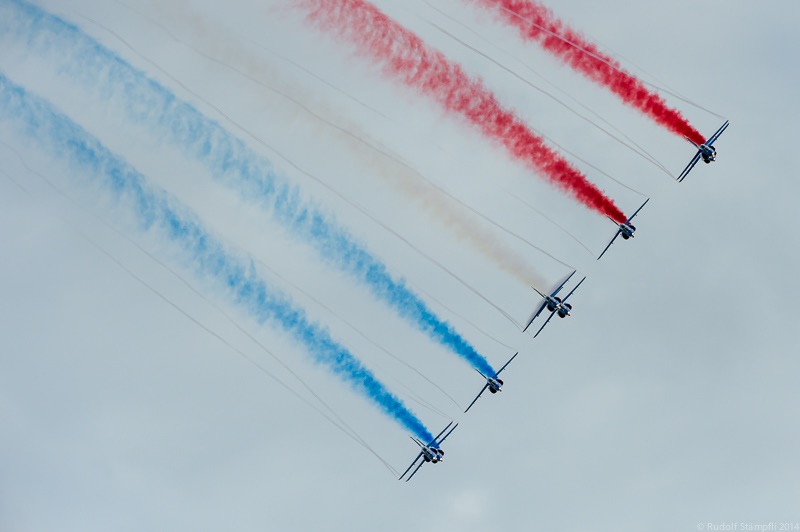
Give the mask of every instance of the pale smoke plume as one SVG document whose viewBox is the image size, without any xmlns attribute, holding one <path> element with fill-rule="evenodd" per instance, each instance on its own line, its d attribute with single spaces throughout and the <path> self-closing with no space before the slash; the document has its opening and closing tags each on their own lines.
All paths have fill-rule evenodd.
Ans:
<svg viewBox="0 0 800 532">
<path fill-rule="evenodd" d="M 350 232 L 312 202 L 266 159 L 220 125 L 180 98 L 77 27 L 22 0 L 12 0 L 0 5 L 0 34 L 24 39 L 29 49 L 59 65 L 59 74 L 104 98 L 120 101 L 129 120 L 147 128 L 163 142 L 178 148 L 184 155 L 203 164 L 214 178 L 237 191 L 244 199 L 255 202 L 287 230 L 317 252 L 327 264 L 351 276 L 370 290 L 374 297 L 386 304 L 402 318 L 485 374 L 494 373 L 491 364 L 452 325 L 435 314 L 417 294 L 410 290 L 405 280 L 394 275 L 386 264 L 353 237 Z"/>
<path fill-rule="evenodd" d="M 371 140 L 365 131 L 332 105 L 328 105 L 299 84 L 289 84 L 265 58 L 251 47 L 243 46 L 241 38 L 208 21 L 193 11 L 188 4 L 178 7 L 173 3 L 155 5 L 161 20 L 168 19 L 171 27 L 180 27 L 180 37 L 157 20 L 136 10 L 141 15 L 158 25 L 174 39 L 204 57 L 250 80 L 273 95 L 290 102 L 297 107 L 298 115 L 318 125 L 323 123 L 335 136 L 349 156 L 356 157 L 377 170 L 369 177 L 383 179 L 423 209 L 426 215 L 451 231 L 457 239 L 469 245 L 522 283 L 540 288 L 549 286 L 530 259 L 509 246 L 488 224 L 498 225 L 440 188 L 415 168 L 375 140 Z M 547 256 L 544 251 L 505 228 L 500 229 L 518 239 L 520 246 L 534 247 Z M 347 97 L 374 113 L 383 114 L 348 94 Z M 332 83 L 303 69 L 319 81 L 338 91 Z M 265 52 L 280 60 L 291 62 L 275 52 L 261 48 L 261 52 Z M 476 219 L 476 215 L 485 219 Z"/>
</svg>

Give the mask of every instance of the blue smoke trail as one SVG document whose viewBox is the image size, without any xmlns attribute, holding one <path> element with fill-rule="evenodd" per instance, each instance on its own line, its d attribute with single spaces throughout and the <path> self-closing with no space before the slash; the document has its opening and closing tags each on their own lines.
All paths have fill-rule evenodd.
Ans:
<svg viewBox="0 0 800 532">
<path fill-rule="evenodd" d="M 250 311 L 260 323 L 268 322 L 285 330 L 312 354 L 316 362 L 323 364 L 358 392 L 372 400 L 378 407 L 423 441 L 429 441 L 434 438 L 421 421 L 345 348 L 337 344 L 322 327 L 309 321 L 302 309 L 294 306 L 288 298 L 268 285 L 259 275 L 252 261 L 239 259 L 226 250 L 225 246 L 204 228 L 194 215 L 163 191 L 151 185 L 131 166 L 113 154 L 97 140 L 68 118 L 54 109 L 50 104 L 15 84 L 0 71 L 0 118 L 13 122 L 26 134 L 40 143 L 44 149 L 67 159 L 83 173 L 89 173 L 102 179 L 116 197 L 130 204 L 143 230 L 154 228 L 182 247 L 196 273 L 220 281 L 237 304 Z"/>
<path fill-rule="evenodd" d="M 313 206 L 302 200 L 299 190 L 276 172 L 269 162 L 255 153 L 216 122 L 206 117 L 191 105 L 178 99 L 174 94 L 70 23 L 22 0 L 6 0 L 6 15 L 0 10 L 0 35 L 11 35 L 24 38 L 29 47 L 41 53 L 53 56 L 61 71 L 90 86 L 101 87 L 102 95 L 107 98 L 119 93 L 124 96 L 129 119 L 159 130 L 163 139 L 177 146 L 188 155 L 201 161 L 210 168 L 215 178 L 237 189 L 247 198 L 258 198 L 262 206 L 288 228 L 313 246 L 328 263 L 353 276 L 368 286 L 376 297 L 394 308 L 399 315 L 487 375 L 494 375 L 495 371 L 485 358 L 448 323 L 442 320 L 401 280 L 394 279 L 386 266 L 352 238 L 350 234 Z"/>
</svg>

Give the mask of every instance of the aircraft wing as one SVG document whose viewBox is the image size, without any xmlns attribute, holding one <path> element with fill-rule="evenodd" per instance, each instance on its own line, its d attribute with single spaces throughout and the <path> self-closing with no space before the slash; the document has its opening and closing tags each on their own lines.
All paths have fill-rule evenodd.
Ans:
<svg viewBox="0 0 800 532">
<path fill-rule="evenodd" d="M 423 456 L 423 452 L 421 451 L 414 460 L 404 473 L 400 476 L 398 480 L 401 480 L 411 469 Z M 424 459 L 419 465 L 417 469 L 424 463 Z M 416 472 L 416 468 L 414 472 L 411 476 Z"/>
<path fill-rule="evenodd" d="M 511 362 L 517 356 L 519 352 L 516 352 L 500 369 L 496 372 L 495 377 L 499 376 L 499 375 Z"/>
<path fill-rule="evenodd" d="M 411 479 L 422 466 L 425 462 L 424 460 L 419 462 L 419 464 L 409 476 L 406 480 L 406 482 L 410 481 Z M 402 475 L 400 478 L 402 479 Z M 413 462 L 412 465 L 413 467 Z"/>
<path fill-rule="evenodd" d="M 631 217 L 627 220 L 629 224 L 633 219 L 642 209 L 649 201 L 650 198 L 647 198 L 643 204 L 634 212 L 634 214 L 630 216 Z"/>
<path fill-rule="evenodd" d="M 576 271 L 577 270 L 573 270 L 562 282 L 551 294 L 551 297 L 555 297 L 558 293 L 568 281 L 569 281 Z"/>
<path fill-rule="evenodd" d="M 527 330 L 535 319 L 539 316 L 546 306 L 546 299 L 540 306 L 531 316 L 523 329 L 523 334 Z"/>
<path fill-rule="evenodd" d="M 601 258 L 614 242 L 617 237 L 621 234 L 621 229 L 618 229 L 616 233 L 609 243 L 600 255 L 597 260 Z"/>
<path fill-rule="evenodd" d="M 720 129 L 711 136 L 705 144 L 711 146 L 713 143 L 727 128 L 729 124 L 729 121 L 725 120 L 727 121 L 720 127 Z"/>
<path fill-rule="evenodd" d="M 699 161 L 701 157 L 701 153 L 698 149 L 698 151 L 691 160 L 690 162 L 677 178 L 678 182 L 682 182 L 688 174 Z"/>
<path fill-rule="evenodd" d="M 439 439 L 452 424 L 453 422 L 451 421 L 435 438 L 428 443 L 428 447 L 438 442 L 439 443 L 444 440 L 447 436 L 446 436 L 440 440 Z M 455 427 L 453 427 L 454 431 Z"/>
<path fill-rule="evenodd" d="M 562 302 L 566 302 L 569 297 L 570 296 L 576 291 L 581 284 L 582 282 L 586 280 L 586 276 L 584 275 L 580 282 L 581 283 L 576 284 L 574 289 L 570 290 L 566 297 L 562 300 Z M 609 246 L 611 245 L 610 243 Z"/>
<path fill-rule="evenodd" d="M 475 398 L 470 404 L 464 412 L 465 413 L 467 413 L 470 408 L 474 405 L 481 396 L 483 392 L 487 389 L 489 385 L 487 380 L 487 382 L 483 387 L 479 393 Z"/>
<path fill-rule="evenodd" d="M 552 312 L 548 318 L 534 336 L 535 339 L 540 333 L 541 333 L 544 328 L 549 322 L 556 313 L 555 311 L 553 312 Z"/>
<path fill-rule="evenodd" d="M 438 444 L 441 444 L 455 429 L 458 425 L 458 423 L 455 424 L 446 435 L 439 440 L 438 441 Z M 448 426 L 448 427 L 452 424 L 452 420 Z M 437 440 L 438 438 L 438 436 L 437 435 Z M 444 431 L 445 430 L 441 431 L 444 432 Z M 446 430 L 447 426 L 445 429 Z"/>
</svg>

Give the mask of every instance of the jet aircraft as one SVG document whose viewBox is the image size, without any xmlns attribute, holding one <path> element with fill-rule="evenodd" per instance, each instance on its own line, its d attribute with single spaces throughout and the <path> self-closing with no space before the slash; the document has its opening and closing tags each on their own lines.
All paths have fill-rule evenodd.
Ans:
<svg viewBox="0 0 800 532">
<path fill-rule="evenodd" d="M 631 222 L 632 220 L 642 209 L 646 205 L 650 198 L 645 200 L 645 201 L 634 214 L 629 217 L 624 223 L 617 223 L 616 221 L 609 217 L 614 223 L 618 225 L 618 228 L 616 233 L 600 255 L 597 260 L 601 258 L 610 247 L 618 236 L 622 236 L 623 239 L 627 240 L 634 237 L 634 235 L 636 228 Z"/>
<path fill-rule="evenodd" d="M 400 481 L 422 457 L 423 458 L 411 474 L 406 479 L 406 483 L 412 478 L 424 463 L 429 462 L 436 464 L 444 459 L 444 452 L 440 447 L 441 443 L 453 432 L 458 425 L 458 423 L 450 428 L 453 423 L 452 420 L 436 437 L 427 444 L 423 444 L 420 440 L 412 436 L 411 439 L 421 448 L 420 452 L 408 468 L 399 478 Z"/>
<path fill-rule="evenodd" d="M 556 313 L 561 319 L 571 315 L 572 305 L 566 302 L 569 297 L 573 294 L 586 278 L 585 276 L 563 299 L 556 296 L 574 274 L 575 270 L 565 279 L 550 295 L 546 295 L 540 292 L 534 287 L 532 287 L 544 300 L 535 312 L 531 316 L 522 332 L 525 332 L 539 315 L 543 312 L 545 308 L 551 313 L 550 315 L 534 336 L 534 338 L 538 336 Z"/>
<path fill-rule="evenodd" d="M 476 369 L 476 371 L 487 381 L 479 393 L 466 409 L 465 413 L 473 406 L 487 388 L 493 394 L 502 391 L 502 387 L 504 383 L 502 379 L 499 379 L 499 375 L 519 353 L 517 352 L 491 377 L 483 374 L 483 373 Z"/>
<path fill-rule="evenodd" d="M 707 140 L 703 143 L 699 145 L 687 137 L 684 137 L 697 148 L 697 152 L 686 167 L 677 178 L 678 182 L 682 182 L 688 174 L 694 167 L 701 158 L 707 164 L 708 164 L 716 160 L 716 149 L 713 144 L 729 125 L 729 121 L 726 120 L 724 124 Z"/>
</svg>

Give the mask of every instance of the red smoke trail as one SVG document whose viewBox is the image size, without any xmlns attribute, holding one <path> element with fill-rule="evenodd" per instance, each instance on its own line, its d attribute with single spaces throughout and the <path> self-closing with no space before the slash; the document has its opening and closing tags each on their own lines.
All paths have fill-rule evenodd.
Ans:
<svg viewBox="0 0 800 532">
<path fill-rule="evenodd" d="M 484 6 L 495 9 L 502 19 L 518 29 L 524 38 L 536 41 L 548 52 L 557 57 L 572 68 L 596 83 L 606 86 L 626 104 L 639 110 L 659 124 L 675 134 L 688 137 L 699 145 L 706 140 L 677 110 L 670 108 L 662 98 L 631 74 L 622 70 L 618 62 L 600 51 L 593 43 L 589 42 L 578 32 L 572 29 L 556 18 L 552 11 L 534 0 L 477 0 Z"/>
<path fill-rule="evenodd" d="M 535 134 L 513 113 L 501 107 L 493 94 L 479 80 L 469 78 L 459 65 L 447 60 L 442 53 L 429 47 L 416 35 L 392 20 L 374 6 L 363 0 L 303 0 L 297 4 L 309 10 L 309 19 L 324 29 L 354 43 L 360 52 L 381 64 L 386 75 L 402 80 L 405 84 L 432 96 L 449 111 L 461 114 L 488 136 L 497 140 L 514 156 L 592 209 L 619 222 L 627 220 L 625 214 L 577 169 L 547 145 L 543 138 Z"/>
</svg>

